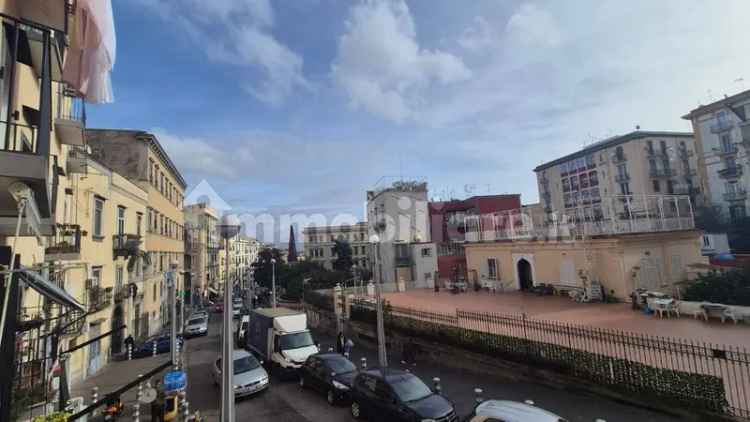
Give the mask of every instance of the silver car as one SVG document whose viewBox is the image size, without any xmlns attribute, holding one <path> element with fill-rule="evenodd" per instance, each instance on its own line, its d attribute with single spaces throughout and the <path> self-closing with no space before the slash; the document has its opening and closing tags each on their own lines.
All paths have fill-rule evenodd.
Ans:
<svg viewBox="0 0 750 422">
<path fill-rule="evenodd" d="M 471 422 L 480 422 L 500 420 L 510 422 L 566 422 L 566 419 L 531 404 L 529 404 L 534 402 L 524 403 L 505 400 L 488 400 L 478 404 L 469 420 Z"/>
<path fill-rule="evenodd" d="M 254 394 L 263 391 L 268 387 L 269 381 L 269 377 L 266 371 L 261 364 L 253 355 L 246 351 L 242 350 L 233 350 L 234 368 L 234 375 L 232 380 L 236 397 Z M 214 361 L 213 370 L 214 380 L 217 385 L 221 385 L 222 380 L 221 371 L 222 360 L 219 358 Z"/>
<path fill-rule="evenodd" d="M 192 316 L 186 323 L 184 330 L 184 336 L 188 337 L 199 336 L 203 336 L 207 335 L 208 325 L 208 318 L 205 316 Z"/>
</svg>

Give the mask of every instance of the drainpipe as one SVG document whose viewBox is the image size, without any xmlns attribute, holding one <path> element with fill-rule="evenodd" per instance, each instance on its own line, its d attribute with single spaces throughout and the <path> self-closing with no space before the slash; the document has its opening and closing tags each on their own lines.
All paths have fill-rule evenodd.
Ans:
<svg viewBox="0 0 750 422">
<path fill-rule="evenodd" d="M 10 265 L 10 271 L 7 271 L 5 285 L 5 292 L 3 301 L 2 314 L 0 321 L 0 347 L 1 349 L 6 323 L 7 311 L 12 281 L 14 273 L 16 254 L 17 241 L 20 234 L 21 223 L 23 219 L 27 201 L 26 199 L 21 199 L 18 203 L 18 210 L 19 210 L 13 243 L 11 250 Z"/>
</svg>

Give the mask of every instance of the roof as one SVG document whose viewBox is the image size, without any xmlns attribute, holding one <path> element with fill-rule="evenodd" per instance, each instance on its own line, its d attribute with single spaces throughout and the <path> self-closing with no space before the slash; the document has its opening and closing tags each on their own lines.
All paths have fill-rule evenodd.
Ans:
<svg viewBox="0 0 750 422">
<path fill-rule="evenodd" d="M 348 224 L 321 226 L 313 226 L 313 225 L 306 227 L 302 230 L 303 234 L 310 233 L 326 233 L 338 231 L 349 231 L 367 229 L 367 222 L 358 222 L 354 224 Z"/>
<path fill-rule="evenodd" d="M 574 159 L 584 157 L 594 152 L 606 149 L 633 140 L 656 137 L 676 137 L 693 138 L 693 133 L 689 132 L 652 131 L 651 131 L 635 131 L 624 135 L 608 138 L 593 144 L 583 149 L 537 166 L 533 171 L 537 172 Z"/>
<path fill-rule="evenodd" d="M 750 99 L 750 89 L 728 97 L 727 97 L 715 102 L 706 105 L 702 105 L 681 117 L 687 120 L 692 120 L 693 117 L 713 112 L 724 107 L 729 107 L 733 103 L 746 99 Z"/>
<path fill-rule="evenodd" d="M 276 307 L 278 308 L 260 308 L 254 309 L 255 312 L 261 315 L 272 318 L 282 316 L 297 315 L 303 312 L 286 308 Z"/>
</svg>

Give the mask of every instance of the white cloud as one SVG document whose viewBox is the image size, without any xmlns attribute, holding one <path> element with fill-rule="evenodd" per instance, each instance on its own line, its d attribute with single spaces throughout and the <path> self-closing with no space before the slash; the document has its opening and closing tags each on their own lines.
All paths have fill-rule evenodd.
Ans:
<svg viewBox="0 0 750 422">
<path fill-rule="evenodd" d="M 496 44 L 498 36 L 492 25 L 484 18 L 479 16 L 474 19 L 474 25 L 467 27 L 458 39 L 457 42 L 463 48 L 472 52 L 477 53 L 492 47 Z"/>
<path fill-rule="evenodd" d="M 550 12 L 532 3 L 524 3 L 520 7 L 510 18 L 506 25 L 506 32 L 511 39 L 518 42 L 521 46 L 529 48 L 547 48 L 559 46 L 562 41 L 562 34 L 559 28 L 556 20 Z"/>
<path fill-rule="evenodd" d="M 408 7 L 402 0 L 369 2 L 352 7 L 346 24 L 346 32 L 339 38 L 337 55 L 332 65 L 333 80 L 346 92 L 353 107 L 361 107 L 367 111 L 393 121 L 400 122 L 413 118 L 422 106 L 425 92 L 432 84 L 447 84 L 468 79 L 472 74 L 460 58 L 452 54 L 438 50 L 431 50 L 420 47 L 416 38 L 416 28 Z"/>
<path fill-rule="evenodd" d="M 271 32 L 274 24 L 273 10 L 268 0 L 168 0 L 164 1 L 150 0 L 139 0 L 158 13 L 165 21 L 173 23 L 187 34 L 190 40 L 201 48 L 209 59 L 242 67 L 248 69 L 237 73 L 248 75 L 240 83 L 243 89 L 262 101 L 275 106 L 281 105 L 293 93 L 296 88 L 309 89 L 310 85 L 303 75 L 303 58 L 276 39 Z M 251 76 L 251 71 L 262 74 L 260 81 Z"/>
</svg>

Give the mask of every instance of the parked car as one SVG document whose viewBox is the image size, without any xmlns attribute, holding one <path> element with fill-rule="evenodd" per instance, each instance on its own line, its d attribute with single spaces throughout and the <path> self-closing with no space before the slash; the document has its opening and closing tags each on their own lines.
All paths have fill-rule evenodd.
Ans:
<svg viewBox="0 0 750 422">
<path fill-rule="evenodd" d="M 151 337 L 135 349 L 133 353 L 133 357 L 139 358 L 152 356 L 154 343 L 156 343 L 157 354 L 168 353 L 171 349 L 171 340 L 169 334 L 162 334 L 162 335 Z M 182 336 L 178 336 L 177 340 L 182 347 L 184 341 Z"/>
<path fill-rule="evenodd" d="M 253 355 L 246 351 L 242 350 L 234 350 L 233 354 L 234 364 L 234 373 L 232 381 L 234 388 L 235 397 L 251 395 L 265 390 L 269 384 L 269 378 L 267 372 L 262 366 L 262 361 L 258 361 Z M 221 371 L 222 361 L 220 357 L 214 361 L 213 368 L 214 381 L 217 385 L 221 385 L 222 380 Z"/>
<path fill-rule="evenodd" d="M 212 309 L 214 313 L 223 313 L 224 307 L 223 302 L 218 302 L 214 304 Z"/>
<path fill-rule="evenodd" d="M 471 422 L 481 422 L 501 420 L 507 422 L 567 422 L 562 417 L 530 404 L 512 401 L 502 400 L 488 400 L 477 405 L 473 412 L 466 421 Z"/>
<path fill-rule="evenodd" d="M 326 394 L 326 400 L 331 405 L 349 400 L 349 391 L 358 372 L 357 368 L 352 362 L 342 355 L 335 353 L 326 353 L 324 354 L 316 354 L 309 357 L 299 371 L 299 383 L 302 388 L 308 387 Z"/>
<path fill-rule="evenodd" d="M 390 369 L 385 369 L 385 377 L 379 368 L 358 373 L 350 390 L 351 402 L 350 408 L 352 417 L 356 419 L 364 418 L 374 421 L 386 420 L 390 422 L 395 422 L 399 421 L 408 422 L 430 420 L 440 422 L 458 422 L 453 403 L 441 395 L 431 391 L 429 387 L 416 376 L 406 371 Z"/>
<path fill-rule="evenodd" d="M 204 336 L 208 334 L 208 316 L 197 315 L 192 317 L 187 321 L 184 329 L 184 333 L 185 337 Z"/>
<path fill-rule="evenodd" d="M 241 313 L 242 309 L 242 303 L 235 303 L 237 302 L 233 303 L 233 310 L 232 308 L 233 318 L 235 319 L 240 318 Z"/>
<path fill-rule="evenodd" d="M 207 318 L 209 317 L 209 314 L 207 310 L 205 309 L 198 309 L 200 310 L 195 310 L 190 316 L 190 318 L 197 317 L 202 317 L 200 316 Z"/>
</svg>

